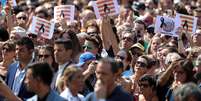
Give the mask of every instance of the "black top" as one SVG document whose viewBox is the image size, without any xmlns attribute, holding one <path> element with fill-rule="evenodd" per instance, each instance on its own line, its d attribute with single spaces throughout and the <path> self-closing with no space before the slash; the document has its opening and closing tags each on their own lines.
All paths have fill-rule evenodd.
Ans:
<svg viewBox="0 0 201 101">
<path fill-rule="evenodd" d="M 134 100 L 133 96 L 123 90 L 122 87 L 118 86 L 113 90 L 113 91 L 111 95 L 106 98 L 106 101 L 134 101 Z M 95 93 L 93 93 L 95 92 L 91 93 L 86 97 L 86 101 L 96 101 Z"/>
</svg>

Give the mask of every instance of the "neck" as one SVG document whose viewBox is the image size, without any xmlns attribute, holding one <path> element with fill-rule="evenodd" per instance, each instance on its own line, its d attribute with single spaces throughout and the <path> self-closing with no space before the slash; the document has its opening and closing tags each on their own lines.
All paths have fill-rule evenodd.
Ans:
<svg viewBox="0 0 201 101">
<path fill-rule="evenodd" d="M 2 66 L 4 67 L 8 67 L 8 65 L 10 65 L 13 61 L 12 60 L 6 61 L 5 58 L 2 62 Z"/>
<path fill-rule="evenodd" d="M 112 85 L 107 87 L 107 97 L 111 95 L 114 90 L 117 86 L 114 82 Z"/>
<path fill-rule="evenodd" d="M 144 97 L 146 100 L 147 101 L 152 101 L 152 100 L 155 96 L 154 92 L 150 93 L 148 94 L 150 95 L 144 95 Z"/>
<path fill-rule="evenodd" d="M 39 88 L 37 93 L 36 91 L 36 93 L 41 100 L 43 98 L 50 92 L 51 88 L 50 87 L 45 85 L 45 86 L 40 87 L 40 90 Z"/>
<path fill-rule="evenodd" d="M 32 58 L 28 59 L 25 61 L 20 61 L 20 68 L 23 69 L 28 65 L 31 60 L 31 59 Z"/>
<path fill-rule="evenodd" d="M 73 96 L 77 96 L 78 92 L 79 91 L 75 88 L 71 87 L 69 87 L 69 89 L 71 93 Z"/>
<path fill-rule="evenodd" d="M 65 64 L 67 62 L 71 60 L 69 59 L 68 59 L 64 61 L 57 64 L 61 65 Z"/>
</svg>

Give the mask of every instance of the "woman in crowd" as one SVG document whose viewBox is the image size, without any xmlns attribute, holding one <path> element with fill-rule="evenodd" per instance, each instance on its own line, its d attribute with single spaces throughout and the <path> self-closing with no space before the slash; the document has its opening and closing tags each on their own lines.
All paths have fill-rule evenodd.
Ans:
<svg viewBox="0 0 201 101">
<path fill-rule="evenodd" d="M 69 66 L 69 67 L 65 69 L 64 74 L 62 78 L 64 85 L 64 89 L 66 89 L 62 92 L 61 92 L 60 96 L 61 96 L 68 100 L 69 101 L 84 101 L 84 99 L 83 95 L 79 94 L 80 90 L 81 92 L 84 86 L 84 82 L 82 72 L 82 70 L 78 67 L 74 65 L 73 65 Z"/>
<path fill-rule="evenodd" d="M 54 55 L 54 50 L 52 46 L 48 45 L 43 45 L 45 46 L 41 46 L 38 51 L 38 60 L 44 62 L 46 62 L 53 67 L 54 72 L 56 72 L 58 68 L 58 65 L 55 60 Z"/>
<path fill-rule="evenodd" d="M 8 41 L 4 43 L 2 47 L 2 56 L 3 60 L 4 61 L 0 62 L 0 75 L 4 80 L 6 78 L 8 67 L 10 64 L 14 62 L 15 58 L 15 46 L 14 42 Z"/>
</svg>

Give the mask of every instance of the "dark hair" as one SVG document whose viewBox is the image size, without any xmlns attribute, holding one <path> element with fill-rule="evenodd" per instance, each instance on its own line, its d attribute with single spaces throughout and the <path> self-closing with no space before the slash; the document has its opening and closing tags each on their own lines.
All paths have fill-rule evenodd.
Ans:
<svg viewBox="0 0 201 101">
<path fill-rule="evenodd" d="M 147 27 L 144 21 L 140 20 L 135 20 L 134 23 L 142 24 L 143 25 L 145 30 L 146 30 L 146 26 Z"/>
<path fill-rule="evenodd" d="M 73 48 L 72 46 L 73 52 L 73 57 L 77 55 L 78 54 L 80 54 L 78 53 L 82 51 L 82 48 L 79 42 L 79 40 L 76 35 L 76 33 L 70 30 L 68 30 L 60 33 L 63 34 L 61 35 L 67 34 L 70 36 L 68 37 L 72 42 L 72 44 Z M 60 37 L 62 38 L 63 36 Z"/>
<path fill-rule="evenodd" d="M 179 62 L 179 66 L 181 66 L 181 68 L 186 72 L 184 73 L 188 76 L 185 77 L 187 77 L 185 81 L 186 82 L 194 82 L 195 80 L 194 76 L 195 72 L 193 70 L 193 66 L 194 68 L 192 61 L 191 61 L 187 59 L 183 59 L 179 61 L 177 62 Z"/>
<path fill-rule="evenodd" d="M 184 4 L 181 2 L 177 3 L 174 5 L 174 9 L 177 10 L 175 11 L 179 13 L 188 15 L 188 13 L 187 9 L 186 9 Z"/>
<path fill-rule="evenodd" d="M 62 44 L 66 50 L 71 49 L 73 49 L 73 45 L 71 40 L 69 39 L 65 40 L 61 38 L 59 39 L 58 39 L 53 43 L 56 44 Z"/>
<path fill-rule="evenodd" d="M 34 45 L 33 41 L 29 38 L 28 37 L 24 37 L 20 39 L 16 42 L 16 45 L 25 45 L 27 49 L 32 50 L 30 49 L 34 49 Z"/>
<path fill-rule="evenodd" d="M 7 41 L 9 38 L 9 34 L 5 28 L 1 27 L 0 28 L 0 41 Z"/>
<path fill-rule="evenodd" d="M 155 80 L 154 76 L 147 74 L 143 74 L 145 75 L 141 76 L 138 82 L 142 82 L 147 81 L 149 84 L 149 86 L 152 86 L 154 90 L 155 88 L 156 90 L 156 78 Z"/>
<path fill-rule="evenodd" d="M 201 90 L 200 89 L 196 84 L 192 83 L 187 83 L 185 84 L 180 87 L 179 86 L 176 90 L 175 89 L 173 93 L 175 98 L 176 96 L 179 100 L 180 101 L 188 101 L 191 96 L 192 99 L 192 96 L 195 101 L 200 101 L 201 97 Z"/>
<path fill-rule="evenodd" d="M 99 35 L 92 34 L 94 35 L 91 35 L 87 37 L 86 38 L 87 42 L 88 41 L 94 42 L 92 43 L 94 44 L 97 49 L 98 47 L 98 53 L 100 54 L 102 51 L 103 46 L 102 45 L 102 41 Z"/>
<path fill-rule="evenodd" d="M 109 63 L 111 68 L 111 70 L 113 74 L 117 73 L 120 66 L 119 62 L 118 64 L 117 62 L 118 61 L 116 61 L 112 58 L 102 58 L 100 61 L 100 62 L 105 63 Z"/>
<path fill-rule="evenodd" d="M 14 51 L 15 51 L 15 43 L 11 41 L 5 41 L 7 42 L 3 43 L 2 47 L 5 48 L 3 47 L 7 46 L 9 50 Z"/>
<path fill-rule="evenodd" d="M 29 67 L 27 68 L 32 70 L 32 74 L 34 78 L 38 78 L 45 84 L 49 86 L 50 86 L 51 83 L 53 78 L 53 72 L 50 65 L 48 63 L 44 63 L 40 62 L 38 63 L 34 63 L 28 66 Z"/>
</svg>

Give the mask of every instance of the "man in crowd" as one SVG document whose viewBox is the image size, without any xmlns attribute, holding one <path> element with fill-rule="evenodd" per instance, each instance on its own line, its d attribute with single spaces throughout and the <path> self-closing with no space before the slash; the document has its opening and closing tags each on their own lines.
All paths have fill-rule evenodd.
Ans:
<svg viewBox="0 0 201 101">
<path fill-rule="evenodd" d="M 17 61 L 13 63 L 9 66 L 9 68 L 6 81 L 7 84 L 14 94 L 22 99 L 26 99 L 34 95 L 32 94 L 34 93 L 29 92 L 26 87 L 24 81 L 27 70 L 28 63 L 29 64 L 33 62 L 32 55 L 34 49 L 34 45 L 32 41 L 28 38 L 27 37 L 23 37 L 23 38 L 16 42 L 16 49 Z"/>
<path fill-rule="evenodd" d="M 117 77 L 118 67 L 118 65 L 115 60 L 107 58 L 106 59 L 102 59 L 97 65 L 96 70 L 97 81 L 95 86 L 95 90 L 94 92 L 89 94 L 86 98 L 86 101 L 97 101 L 98 98 L 98 100 L 111 101 L 133 101 L 133 100 L 132 96 L 127 93 L 128 92 L 123 91 L 121 87 L 116 85 L 115 81 Z"/>
<path fill-rule="evenodd" d="M 52 90 L 51 89 L 50 85 L 52 81 L 53 76 L 53 72 L 51 68 L 48 63 L 34 63 L 36 64 L 29 65 L 27 71 L 25 82 L 27 86 L 28 90 L 32 91 L 36 93 L 36 95 L 31 98 L 30 98 L 26 101 L 66 101 L 65 99 L 58 95 L 56 91 Z"/>
<path fill-rule="evenodd" d="M 66 67 L 70 65 L 72 63 L 72 59 L 71 61 L 73 52 L 72 50 L 73 46 L 72 45 L 72 41 L 68 39 L 67 40 L 59 39 L 55 41 L 54 46 L 54 52 L 55 60 L 59 65 L 58 70 L 54 78 L 52 83 L 52 87 L 55 88 L 55 87 L 57 88 L 59 80 L 59 79 L 63 74 L 64 71 Z"/>
</svg>

